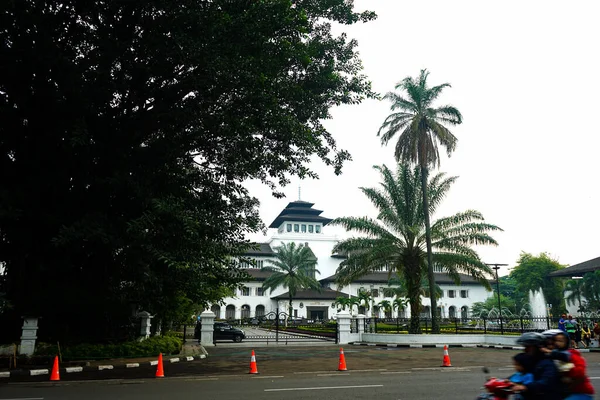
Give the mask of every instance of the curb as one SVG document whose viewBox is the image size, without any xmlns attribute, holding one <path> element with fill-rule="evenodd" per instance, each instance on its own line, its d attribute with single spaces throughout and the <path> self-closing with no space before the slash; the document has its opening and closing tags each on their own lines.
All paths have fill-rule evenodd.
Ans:
<svg viewBox="0 0 600 400">
<path fill-rule="evenodd" d="M 392 344 L 378 343 L 356 342 L 350 342 L 349 345 L 354 345 L 378 347 L 405 348 L 443 348 L 445 345 L 437 344 Z M 491 345 L 483 344 L 449 344 L 447 348 L 489 348 L 494 349 L 517 350 L 522 350 L 525 348 L 521 346 Z M 579 349 L 580 353 L 600 352 L 600 348 L 596 349 Z"/>
<path fill-rule="evenodd" d="M 158 364 L 158 360 L 148 361 L 140 363 L 134 363 L 118 364 L 114 365 L 110 364 L 94 366 L 95 367 L 86 366 L 59 368 L 59 374 L 67 374 L 84 372 L 108 370 L 115 370 L 135 368 L 150 366 L 155 366 Z M 46 369 L 19 370 L 0 372 L 0 378 L 7 378 L 19 376 L 29 376 L 48 375 L 50 372 L 50 368 Z M 164 363 L 168 363 L 187 362 L 196 360 L 205 359 L 207 355 L 203 354 L 198 356 L 184 356 L 164 359 Z"/>
</svg>

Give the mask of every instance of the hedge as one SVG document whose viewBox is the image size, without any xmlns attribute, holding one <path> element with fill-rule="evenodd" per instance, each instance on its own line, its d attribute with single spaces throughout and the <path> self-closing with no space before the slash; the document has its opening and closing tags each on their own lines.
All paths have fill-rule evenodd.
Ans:
<svg viewBox="0 0 600 400">
<path fill-rule="evenodd" d="M 183 340 L 178 335 L 169 333 L 162 336 L 154 336 L 148 339 L 141 341 L 133 341 L 120 343 L 100 344 L 92 344 L 62 345 L 60 349 L 63 360 L 87 360 L 98 359 L 121 358 L 152 357 L 162 353 L 166 355 L 177 354 L 181 351 Z M 40 343 L 36 349 L 35 356 L 53 356 L 59 354 L 58 345 L 54 344 Z"/>
</svg>

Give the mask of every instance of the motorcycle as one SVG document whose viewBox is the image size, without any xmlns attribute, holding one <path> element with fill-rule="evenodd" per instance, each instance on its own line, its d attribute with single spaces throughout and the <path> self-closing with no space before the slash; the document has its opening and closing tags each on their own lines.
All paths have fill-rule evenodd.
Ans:
<svg viewBox="0 0 600 400">
<path fill-rule="evenodd" d="M 510 397 L 516 393 L 512 391 L 513 383 L 505 379 L 501 379 L 493 377 L 486 377 L 486 381 L 484 385 L 485 392 L 481 393 L 475 400 L 500 400 L 513 398 L 515 397 Z M 490 373 L 488 369 L 484 367 L 482 371 L 486 374 Z"/>
</svg>

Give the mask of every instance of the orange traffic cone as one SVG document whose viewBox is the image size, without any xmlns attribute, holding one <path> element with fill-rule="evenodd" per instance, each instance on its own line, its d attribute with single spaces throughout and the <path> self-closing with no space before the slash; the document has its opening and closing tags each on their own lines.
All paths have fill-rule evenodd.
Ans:
<svg viewBox="0 0 600 400">
<path fill-rule="evenodd" d="M 164 377 L 163 360 L 162 353 L 159 353 L 157 368 L 155 376 L 157 378 L 162 378 Z"/>
<path fill-rule="evenodd" d="M 448 351 L 448 346 L 446 345 L 444 345 L 443 362 L 442 368 L 443 367 L 452 367 Z"/>
<path fill-rule="evenodd" d="M 251 357 L 249 374 L 258 374 L 258 372 L 255 354 L 254 350 L 252 350 Z"/>
<path fill-rule="evenodd" d="M 60 381 L 59 368 L 59 361 L 58 356 L 55 356 L 53 366 L 50 377 L 50 381 Z"/>
<path fill-rule="evenodd" d="M 338 371 L 347 371 L 346 363 L 344 353 L 343 348 L 340 348 L 339 362 Z"/>
</svg>

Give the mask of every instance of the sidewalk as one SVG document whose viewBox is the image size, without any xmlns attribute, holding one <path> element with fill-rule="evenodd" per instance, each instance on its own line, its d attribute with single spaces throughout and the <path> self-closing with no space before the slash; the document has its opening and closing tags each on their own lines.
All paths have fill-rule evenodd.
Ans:
<svg viewBox="0 0 600 400">
<path fill-rule="evenodd" d="M 80 364 L 76 366 L 67 366 L 59 368 L 59 373 L 63 376 L 66 374 L 121 369 L 127 369 L 145 367 L 152 367 L 158 365 L 158 355 L 154 357 L 143 357 L 127 359 L 121 358 L 117 359 L 95 360 L 65 363 L 68 365 Z M 204 347 L 198 344 L 194 341 L 189 341 L 183 344 L 181 354 L 172 356 L 163 356 L 163 364 L 195 361 L 207 358 L 208 354 Z M 10 370 L 0 370 L 0 378 L 10 378 L 28 376 L 38 376 L 49 375 L 51 370 L 51 366 L 41 368 L 41 366 L 26 366 L 25 368 Z"/>
</svg>

